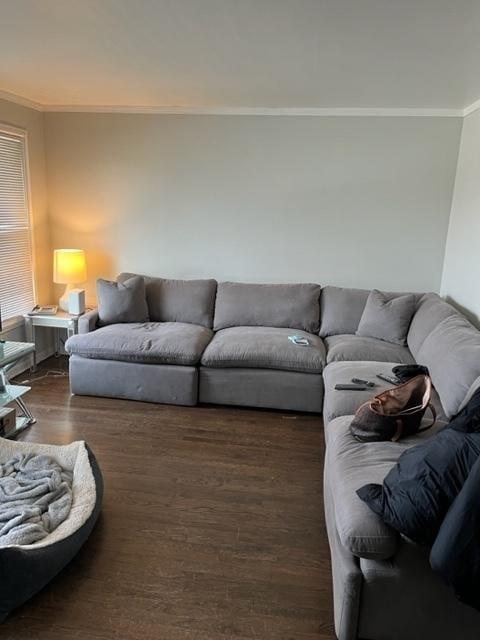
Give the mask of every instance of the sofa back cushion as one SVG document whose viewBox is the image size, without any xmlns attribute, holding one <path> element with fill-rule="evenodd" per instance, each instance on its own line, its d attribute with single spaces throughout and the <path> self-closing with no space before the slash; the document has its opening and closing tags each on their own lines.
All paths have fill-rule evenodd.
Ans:
<svg viewBox="0 0 480 640">
<path fill-rule="evenodd" d="M 318 333 L 320 310 L 319 306 L 320 286 L 316 284 L 252 284 L 228 282 L 223 282 L 218 284 L 214 323 L 214 329 L 218 330 L 234 326 L 262 326 L 290 328 L 304 330 L 311 333 Z"/>
<path fill-rule="evenodd" d="M 346 288 L 331 286 L 322 287 L 321 298 L 321 321 L 320 336 L 324 337 L 343 334 L 355 334 L 365 307 L 370 291 L 363 289 Z"/>
<path fill-rule="evenodd" d="M 421 298 L 416 311 L 411 322 L 407 337 L 407 344 L 416 359 L 419 350 L 426 338 L 441 321 L 450 316 L 460 314 L 453 307 L 444 301 L 436 293 L 426 293 Z"/>
<path fill-rule="evenodd" d="M 366 289 L 346 288 L 331 286 L 322 287 L 321 298 L 321 321 L 320 336 L 325 337 L 333 335 L 348 334 L 356 334 L 362 316 L 371 291 Z M 387 302 L 395 298 L 406 295 L 406 292 L 381 292 Z M 423 294 L 414 294 L 417 304 Z"/>
<path fill-rule="evenodd" d="M 465 317 L 458 313 L 454 313 L 441 320 L 425 339 L 418 350 L 415 357 L 418 363 L 427 366 L 446 413 L 450 417 L 456 415 L 462 406 L 468 393 L 480 375 L 480 331 L 471 325 Z"/>
<path fill-rule="evenodd" d="M 157 277 L 143 276 L 146 287 L 146 296 L 149 313 L 150 321 L 155 322 L 180 322 L 194 324 L 210 328 L 212 327 L 217 283 L 214 279 L 191 280 L 167 279 Z M 122 273 L 118 277 L 118 282 L 123 282 L 136 274 Z"/>
</svg>

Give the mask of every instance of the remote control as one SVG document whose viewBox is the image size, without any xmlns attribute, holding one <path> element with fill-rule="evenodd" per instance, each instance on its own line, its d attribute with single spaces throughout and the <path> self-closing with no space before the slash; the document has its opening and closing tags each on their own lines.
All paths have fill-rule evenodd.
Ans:
<svg viewBox="0 0 480 640">
<path fill-rule="evenodd" d="M 374 387 L 375 385 L 375 383 L 373 382 L 357 378 L 352 378 L 351 382 L 358 385 L 364 385 L 368 387 Z"/>
<path fill-rule="evenodd" d="M 377 376 L 376 377 L 391 384 L 395 385 L 399 385 L 401 382 L 399 379 L 393 376 L 390 376 L 382 374 L 377 374 Z"/>
<path fill-rule="evenodd" d="M 367 389 L 368 388 L 366 385 L 354 384 L 336 384 L 335 387 L 336 390 L 349 390 L 362 391 Z"/>
</svg>

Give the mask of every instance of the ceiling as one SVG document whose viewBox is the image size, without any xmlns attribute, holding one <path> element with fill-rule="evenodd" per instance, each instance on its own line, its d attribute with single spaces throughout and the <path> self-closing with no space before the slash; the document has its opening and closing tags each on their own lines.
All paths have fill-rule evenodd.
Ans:
<svg viewBox="0 0 480 640">
<path fill-rule="evenodd" d="M 193 107 L 358 108 L 422 108 L 463 109 L 480 98 L 480 0 L 1 0 L 0 41 L 0 89 L 47 106 Z"/>
</svg>

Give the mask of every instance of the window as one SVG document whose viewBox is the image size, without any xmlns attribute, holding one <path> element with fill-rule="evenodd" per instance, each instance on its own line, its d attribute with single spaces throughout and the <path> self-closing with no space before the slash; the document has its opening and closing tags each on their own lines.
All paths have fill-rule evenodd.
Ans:
<svg viewBox="0 0 480 640">
<path fill-rule="evenodd" d="M 34 303 L 34 293 L 31 234 L 26 163 L 26 141 L 24 132 L 4 128 L 0 124 L 0 303 L 2 320 L 18 316 L 30 310 Z"/>
</svg>

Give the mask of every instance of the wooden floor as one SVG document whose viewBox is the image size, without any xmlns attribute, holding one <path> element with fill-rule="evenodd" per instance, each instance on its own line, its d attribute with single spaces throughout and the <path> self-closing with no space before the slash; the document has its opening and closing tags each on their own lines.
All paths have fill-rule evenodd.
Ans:
<svg viewBox="0 0 480 640">
<path fill-rule="evenodd" d="M 21 436 L 21 440 L 61 444 L 84 438 L 96 454 L 106 480 L 103 512 L 92 535 L 78 556 L 48 587 L 7 619 L 0 629 L 1 640 L 133 640 L 333 640 L 330 560 L 323 517 L 322 478 L 324 448 L 322 424 L 320 417 L 265 411 L 207 406 L 191 408 L 156 405 L 88 397 L 70 397 L 67 378 L 48 378 L 36 381 L 27 399 L 39 422 Z M 51 359 L 46 365 L 56 369 L 62 361 Z"/>
</svg>

